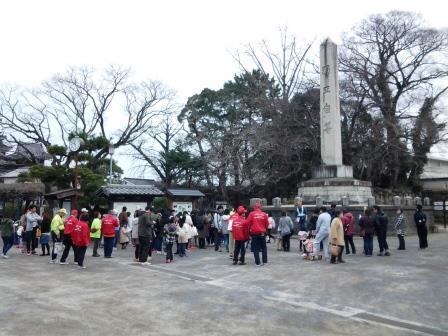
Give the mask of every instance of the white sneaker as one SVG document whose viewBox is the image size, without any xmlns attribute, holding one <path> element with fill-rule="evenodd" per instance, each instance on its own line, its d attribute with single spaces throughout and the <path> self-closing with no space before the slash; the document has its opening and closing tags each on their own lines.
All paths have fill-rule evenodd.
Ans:
<svg viewBox="0 0 448 336">
<path fill-rule="evenodd" d="M 60 265 L 69 265 L 69 262 L 59 262 Z"/>
<path fill-rule="evenodd" d="M 86 266 L 79 266 L 78 264 L 78 269 L 82 270 L 80 269 L 86 269 Z"/>
<path fill-rule="evenodd" d="M 7 259 L 10 257 L 4 254 L 0 255 L 3 257 L 1 258 Z"/>
<path fill-rule="evenodd" d="M 151 262 L 143 262 L 145 263 L 140 263 L 140 265 L 148 266 L 151 265 Z"/>
<path fill-rule="evenodd" d="M 56 262 L 56 260 L 50 260 L 49 263 L 51 264 L 55 264 Z"/>
</svg>

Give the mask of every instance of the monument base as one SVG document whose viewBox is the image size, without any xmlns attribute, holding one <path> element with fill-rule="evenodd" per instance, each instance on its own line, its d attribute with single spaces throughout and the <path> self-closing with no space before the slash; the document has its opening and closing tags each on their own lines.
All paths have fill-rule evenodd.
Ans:
<svg viewBox="0 0 448 336">
<path fill-rule="evenodd" d="M 316 200 L 316 197 L 320 197 L 324 203 L 332 203 L 330 202 L 340 203 L 343 197 L 348 197 L 350 204 L 368 204 L 368 199 L 372 197 L 372 193 L 371 182 L 358 180 L 351 178 L 342 178 L 338 177 L 336 178 L 328 178 L 312 179 L 302 183 L 301 187 L 298 190 L 298 196 L 302 198 L 305 203 L 311 204 L 315 204 Z"/>
<path fill-rule="evenodd" d="M 353 170 L 352 166 L 340 165 L 323 165 L 314 169 L 312 173 L 312 178 L 315 179 L 320 179 L 341 178 L 348 178 L 353 179 Z"/>
</svg>

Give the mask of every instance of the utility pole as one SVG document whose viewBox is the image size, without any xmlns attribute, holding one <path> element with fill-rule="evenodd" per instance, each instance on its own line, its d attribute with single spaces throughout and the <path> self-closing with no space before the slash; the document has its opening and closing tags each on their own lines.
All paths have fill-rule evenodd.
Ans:
<svg viewBox="0 0 448 336">
<path fill-rule="evenodd" d="M 446 230 L 447 223 L 446 222 L 446 211 L 447 201 L 448 187 L 448 183 L 445 183 L 445 190 L 443 204 L 443 215 L 444 229 Z"/>
<path fill-rule="evenodd" d="M 73 201 L 73 209 L 77 209 L 78 203 L 77 205 L 78 199 L 78 176 L 79 172 L 78 157 L 78 152 L 76 152 L 75 155 L 75 160 L 74 179 L 74 187 L 75 191 Z"/>
</svg>

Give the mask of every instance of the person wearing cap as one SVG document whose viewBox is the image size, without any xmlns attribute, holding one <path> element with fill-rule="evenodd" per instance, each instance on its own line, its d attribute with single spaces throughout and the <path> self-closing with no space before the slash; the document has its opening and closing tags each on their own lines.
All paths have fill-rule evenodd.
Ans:
<svg viewBox="0 0 448 336">
<path fill-rule="evenodd" d="M 63 219 L 67 213 L 66 209 L 62 208 L 58 211 L 58 212 L 53 218 L 51 222 L 50 229 L 51 227 L 51 235 L 53 244 L 52 248 L 51 259 L 50 263 L 54 263 L 57 258 L 58 253 L 61 248 L 61 240 L 64 229 L 64 223 Z"/>
<path fill-rule="evenodd" d="M 89 210 L 86 208 L 82 208 L 79 215 L 79 219 L 83 214 L 87 215 L 88 220 L 90 220 Z M 84 218 L 86 218 L 85 215 Z"/>
<path fill-rule="evenodd" d="M 258 201 L 254 206 L 254 210 L 250 213 L 247 219 L 250 234 L 251 238 L 251 246 L 254 257 L 256 266 L 261 266 L 267 264 L 268 260 L 267 255 L 267 248 L 266 244 L 265 235 L 269 225 L 268 219 L 268 215 L 262 211 L 262 206 Z M 262 253 L 262 265 L 260 262 L 260 258 L 259 253 Z"/>
<path fill-rule="evenodd" d="M 104 258 L 112 258 L 112 254 L 116 228 L 119 227 L 119 222 L 117 216 L 118 212 L 114 209 L 109 211 L 109 214 L 105 216 L 102 220 L 101 227 L 101 231 L 104 238 Z"/>
<path fill-rule="evenodd" d="M 75 209 L 71 211 L 71 215 L 65 220 L 64 225 L 63 242 L 64 246 L 64 250 L 61 257 L 60 262 L 61 265 L 65 265 L 70 264 L 66 261 L 69 254 L 70 248 L 72 248 L 74 252 L 74 258 L 75 258 L 74 262 L 77 263 L 75 251 L 75 248 L 72 241 L 71 234 L 74 228 L 78 221 L 77 217 L 79 212 Z"/>
<path fill-rule="evenodd" d="M 235 243 L 233 254 L 233 265 L 237 265 L 239 257 L 239 265 L 245 265 L 245 251 L 246 253 L 245 245 L 249 238 L 249 228 L 248 223 L 243 216 L 246 210 L 243 206 L 239 206 L 236 213 L 232 215 L 232 233 Z"/>
</svg>

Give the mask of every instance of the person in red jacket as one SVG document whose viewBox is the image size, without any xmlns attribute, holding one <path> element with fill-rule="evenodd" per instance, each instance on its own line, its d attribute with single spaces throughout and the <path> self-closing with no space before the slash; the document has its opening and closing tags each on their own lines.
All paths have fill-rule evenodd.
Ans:
<svg viewBox="0 0 448 336">
<path fill-rule="evenodd" d="M 102 220 L 101 231 L 104 238 L 104 258 L 112 258 L 112 253 L 115 236 L 115 228 L 119 226 L 119 222 L 117 216 L 118 213 L 117 210 L 111 210 L 108 215 L 105 216 Z"/>
<path fill-rule="evenodd" d="M 356 254 L 356 251 L 353 239 L 355 222 L 354 217 L 352 213 L 344 210 L 344 214 L 342 220 L 344 231 L 344 235 L 346 254 L 350 254 L 350 246 L 352 250 L 352 254 Z"/>
<path fill-rule="evenodd" d="M 246 250 L 245 245 L 249 238 L 249 228 L 248 223 L 243 216 L 246 210 L 243 206 L 239 206 L 236 213 L 231 217 L 232 223 L 232 231 L 233 237 L 235 241 L 235 245 L 233 253 L 233 265 L 237 265 L 238 261 L 238 255 L 240 254 L 239 265 L 245 265 L 245 254 Z"/>
<path fill-rule="evenodd" d="M 69 254 L 70 248 L 73 248 L 74 254 L 74 262 L 77 263 L 75 249 L 72 242 L 71 234 L 75 225 L 76 225 L 78 221 L 77 216 L 78 216 L 78 212 L 76 209 L 71 211 L 71 215 L 66 219 L 64 223 L 63 242 L 64 246 L 64 250 L 61 257 L 60 262 L 61 265 L 65 265 L 69 264 L 66 260 Z"/>
<path fill-rule="evenodd" d="M 90 243 L 90 230 L 88 225 L 89 215 L 84 213 L 85 214 L 81 214 L 79 221 L 75 224 L 71 235 L 75 253 L 75 258 L 77 261 L 79 267 L 83 269 L 87 267 L 84 266 L 84 261 L 85 255 L 87 248 Z"/>
<path fill-rule="evenodd" d="M 254 254 L 255 262 L 257 266 L 262 266 L 268 262 L 267 253 L 267 249 L 265 235 L 269 225 L 268 219 L 268 215 L 261 210 L 261 205 L 258 201 L 254 206 L 254 210 L 250 213 L 247 219 L 248 224 L 251 238 L 251 247 Z M 259 253 L 262 252 L 262 260 L 263 264 L 260 263 L 260 258 Z"/>
</svg>

